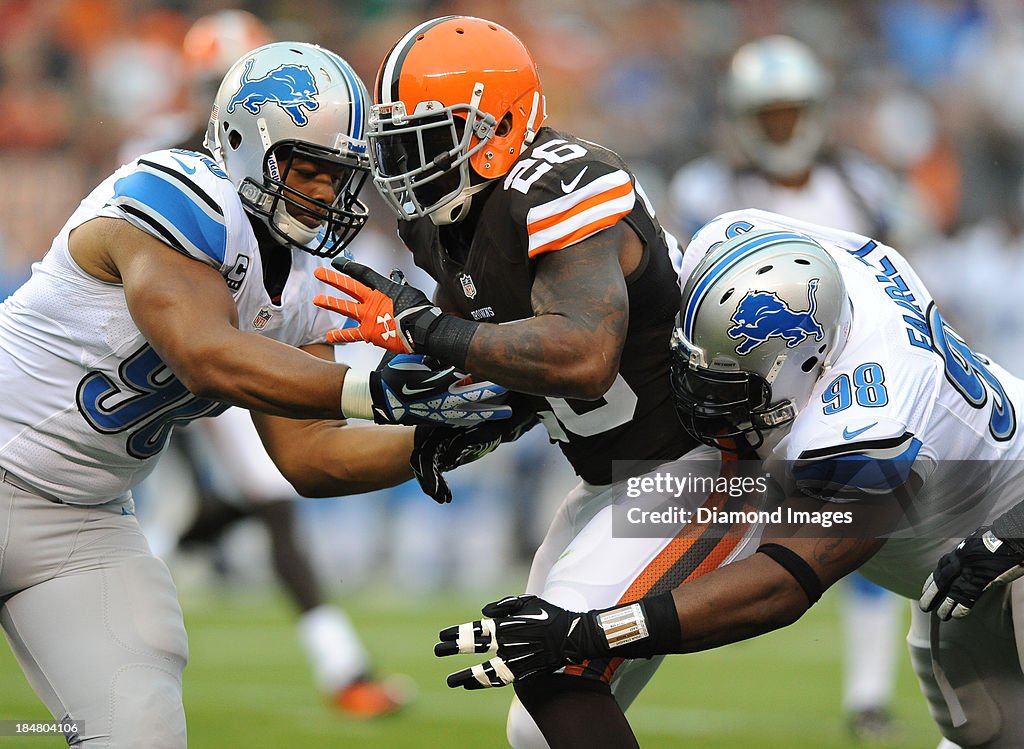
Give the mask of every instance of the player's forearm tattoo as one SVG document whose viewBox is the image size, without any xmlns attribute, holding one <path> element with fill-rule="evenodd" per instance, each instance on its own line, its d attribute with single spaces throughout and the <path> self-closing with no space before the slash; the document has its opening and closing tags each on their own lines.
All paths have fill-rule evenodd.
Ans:
<svg viewBox="0 0 1024 749">
<path fill-rule="evenodd" d="M 526 321 L 504 325 L 483 325 L 473 339 L 467 364 L 469 370 L 521 392 L 566 397 L 580 397 L 573 389 L 573 381 L 597 369 L 613 373 L 617 368 L 628 324 L 628 296 L 616 253 L 622 235 L 617 230 L 608 230 L 572 247 L 555 252 L 542 260 L 532 291 L 532 302 L 536 316 Z"/>
</svg>

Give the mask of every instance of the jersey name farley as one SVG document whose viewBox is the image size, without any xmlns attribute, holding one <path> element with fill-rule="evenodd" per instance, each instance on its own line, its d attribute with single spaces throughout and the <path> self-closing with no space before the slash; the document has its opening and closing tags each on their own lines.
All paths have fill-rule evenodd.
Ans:
<svg viewBox="0 0 1024 749">
<path fill-rule="evenodd" d="M 239 328 L 298 346 L 321 342 L 336 321 L 310 303 L 317 290 L 311 270 L 322 261 L 307 253 L 292 251 L 292 268 L 279 305 L 272 302 L 262 283 L 260 248 L 235 189 L 214 161 L 195 152 L 173 149 L 146 154 L 120 168 L 89 194 L 63 227 L 46 256 L 34 266 L 32 278 L 0 307 L 0 387 L 24 379 L 18 361 L 31 361 L 33 371 L 48 373 L 33 385 L 33 396 L 8 403 L 0 414 L 0 465 L 41 491 L 75 503 L 94 504 L 120 498 L 150 471 L 175 425 L 224 410 L 220 404 L 194 397 L 173 375 L 133 323 L 121 285 L 102 282 L 83 272 L 71 258 L 67 241 L 73 229 L 97 217 L 123 219 L 189 257 L 215 268 L 224 278 L 238 309 Z"/>
<path fill-rule="evenodd" d="M 612 479 L 612 461 L 658 460 L 678 457 L 695 444 L 681 427 L 671 405 L 668 373 L 668 342 L 678 304 L 678 290 L 669 252 L 678 250 L 675 240 L 662 231 L 649 204 L 623 161 L 609 150 L 548 128 L 542 128 L 532 146 L 516 161 L 501 182 L 475 200 L 482 200 L 471 240 L 459 223 L 439 230 L 428 218 L 400 223 L 400 234 L 415 256 L 416 263 L 436 279 L 443 294 L 464 318 L 501 323 L 532 317 L 531 292 L 536 261 L 545 253 L 560 251 L 622 220 L 638 233 L 646 249 L 641 266 L 628 278 L 629 326 L 617 379 L 603 399 L 592 401 L 537 397 L 533 401 L 552 439 L 557 441 L 578 474 L 592 484 L 606 484 Z M 472 280 L 473 295 L 466 292 L 465 276 Z"/>
</svg>

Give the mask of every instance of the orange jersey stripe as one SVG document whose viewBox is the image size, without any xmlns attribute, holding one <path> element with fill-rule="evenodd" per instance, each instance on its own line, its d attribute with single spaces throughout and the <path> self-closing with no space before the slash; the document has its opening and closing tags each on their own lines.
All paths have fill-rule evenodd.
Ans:
<svg viewBox="0 0 1024 749">
<path fill-rule="evenodd" d="M 560 249 L 582 240 L 604 229 L 612 226 L 629 213 L 629 211 L 624 211 L 606 217 L 580 228 L 564 236 L 528 251 L 528 256 L 532 258 L 543 253 Z"/>
<path fill-rule="evenodd" d="M 635 205 L 637 192 L 628 173 L 621 170 L 600 177 L 578 189 L 531 208 L 526 216 L 526 227 L 528 235 L 528 254 L 532 257 L 539 251 L 548 251 L 565 247 L 611 225 L 608 221 L 618 221 L 625 212 L 631 211 Z"/>
<path fill-rule="evenodd" d="M 632 183 L 627 181 L 622 184 L 604 191 L 598 194 L 574 204 L 573 206 L 562 212 L 527 223 L 528 234 L 534 234 L 555 225 L 596 205 L 626 196 L 633 190 Z"/>
</svg>

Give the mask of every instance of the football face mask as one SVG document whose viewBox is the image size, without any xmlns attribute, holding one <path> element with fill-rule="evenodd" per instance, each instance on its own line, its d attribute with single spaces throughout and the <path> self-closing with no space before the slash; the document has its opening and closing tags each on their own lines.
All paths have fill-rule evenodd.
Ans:
<svg viewBox="0 0 1024 749">
<path fill-rule="evenodd" d="M 771 399 L 771 387 L 765 379 L 752 372 L 736 371 L 732 372 L 716 371 L 693 365 L 693 349 L 688 345 L 679 328 L 675 329 L 671 341 L 670 374 L 674 405 L 681 422 L 689 433 L 703 443 L 721 449 L 730 450 L 729 443 L 724 444 L 718 441 L 742 437 L 754 450 L 763 443 L 762 431 L 776 425 L 773 411 L 768 409 Z"/>
<path fill-rule="evenodd" d="M 225 75 L 215 98 L 205 140 L 206 146 L 236 187 L 246 212 L 266 225 L 273 237 L 284 245 L 320 256 L 337 256 L 365 223 L 367 210 L 357 197 L 369 171 L 364 131 L 368 100 L 364 85 L 345 60 L 315 45 L 286 42 L 265 45 L 242 56 Z M 333 176 L 333 193 L 316 187 L 314 194 L 296 188 L 309 181 L 290 173 L 303 161 Z"/>
<path fill-rule="evenodd" d="M 262 182 L 245 177 L 239 191 L 240 197 L 248 212 L 262 218 L 270 230 L 282 244 L 298 246 L 305 251 L 320 257 L 334 257 L 351 241 L 366 222 L 368 215 L 367 207 L 358 197 L 368 177 L 368 170 L 340 157 L 337 150 L 299 141 L 283 141 L 265 155 Z M 323 200 L 310 193 L 308 185 L 318 174 L 329 174 L 333 196 L 331 200 Z"/>
<path fill-rule="evenodd" d="M 391 105 L 375 106 L 372 111 L 368 135 L 369 151 L 375 186 L 396 215 L 406 220 L 433 214 L 466 193 L 471 186 L 470 159 L 484 147 L 495 132 L 495 117 L 467 105 L 438 108 L 427 104 L 420 113 L 406 116 L 402 102 Z M 471 129 L 466 127 L 467 122 L 473 122 Z"/>
<path fill-rule="evenodd" d="M 473 196 L 495 180 L 504 176 L 534 138 L 544 119 L 544 100 L 535 61 L 520 40 L 499 24 L 468 16 L 448 16 L 422 22 L 398 40 L 384 58 L 377 75 L 367 135 L 375 185 L 397 218 L 407 220 L 427 216 L 438 226 L 456 222 L 466 217 Z"/>
</svg>

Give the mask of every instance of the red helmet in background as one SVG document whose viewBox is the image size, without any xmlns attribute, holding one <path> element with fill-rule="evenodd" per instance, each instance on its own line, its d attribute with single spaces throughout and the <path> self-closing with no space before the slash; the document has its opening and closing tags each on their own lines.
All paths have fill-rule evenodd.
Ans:
<svg viewBox="0 0 1024 749">
<path fill-rule="evenodd" d="M 203 16 L 196 20 L 186 33 L 183 44 L 183 53 L 187 73 L 194 80 L 202 81 L 211 80 L 217 84 L 234 63 L 245 54 L 274 40 L 269 27 L 253 14 L 243 10 L 224 10 Z"/>
</svg>

